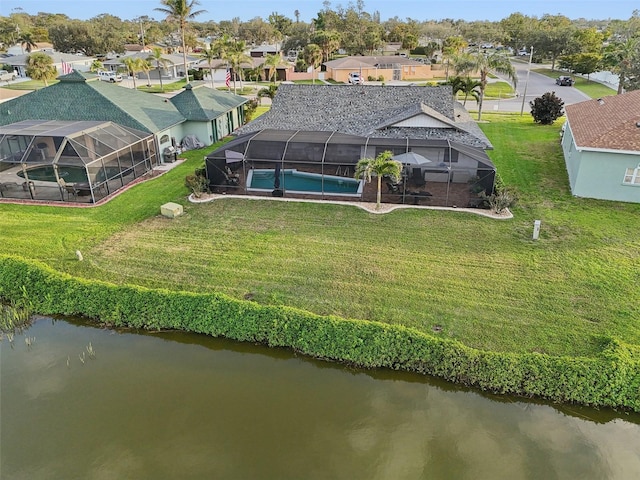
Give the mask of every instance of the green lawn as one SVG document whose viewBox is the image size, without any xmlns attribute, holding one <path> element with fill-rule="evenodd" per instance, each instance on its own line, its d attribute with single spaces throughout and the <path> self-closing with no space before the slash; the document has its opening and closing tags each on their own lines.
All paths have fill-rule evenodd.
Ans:
<svg viewBox="0 0 640 480">
<path fill-rule="evenodd" d="M 486 113 L 482 127 L 496 148 L 490 153 L 504 180 L 521 198 L 513 220 L 494 220 L 462 212 L 405 210 L 378 216 L 350 206 L 228 199 L 197 205 L 187 203 L 183 177 L 201 164 L 204 151 L 188 152 L 189 161 L 155 180 L 137 186 L 103 206 L 95 208 L 70 208 L 0 204 L 0 251 L 39 259 L 70 274 L 110 281 L 203 292 L 217 291 L 263 303 L 291 305 L 316 312 L 402 324 L 455 339 L 473 347 L 507 351 L 578 355 L 596 355 L 604 336 L 613 336 L 640 345 L 640 240 L 638 236 L 640 205 L 578 199 L 570 195 L 559 140 L 559 122 L 551 126 L 534 125 L 530 118 L 506 114 Z M 185 215 L 171 221 L 158 215 L 160 204 L 173 200 L 185 205 Z M 533 220 L 543 221 L 540 240 L 531 240 Z M 82 250 L 85 262 L 75 261 L 75 249 Z"/>
</svg>

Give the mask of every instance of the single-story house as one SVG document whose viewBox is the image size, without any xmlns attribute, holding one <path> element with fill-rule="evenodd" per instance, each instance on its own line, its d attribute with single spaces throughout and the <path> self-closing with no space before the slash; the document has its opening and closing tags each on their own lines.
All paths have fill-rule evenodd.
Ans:
<svg viewBox="0 0 640 480">
<path fill-rule="evenodd" d="M 165 63 L 160 62 L 159 69 L 156 60 L 149 60 L 151 54 L 144 52 L 136 52 L 109 59 L 102 62 L 105 69 L 113 71 L 126 71 L 126 66 L 124 62 L 125 58 L 148 60 L 151 66 L 149 73 L 150 79 L 158 79 L 160 74 L 166 80 L 183 78 L 185 73 L 184 64 L 184 59 L 182 54 L 163 54 L 162 57 Z M 187 56 L 187 63 L 188 69 L 196 68 L 201 59 L 198 57 Z M 137 72 L 137 78 L 143 79 L 147 79 L 147 74 L 143 72 Z"/>
<path fill-rule="evenodd" d="M 236 131 L 235 138 L 209 155 L 206 162 L 210 188 L 249 193 L 293 196 L 372 200 L 376 196 L 371 186 L 354 177 L 354 168 L 361 158 L 373 158 L 388 150 L 404 166 L 402 179 L 385 179 L 385 201 L 422 203 L 427 202 L 433 205 L 479 206 L 479 192 L 491 194 L 494 188 L 495 168 L 484 150 L 493 148 L 490 142 L 459 102 L 455 101 L 450 87 L 313 85 L 281 84 L 269 111 Z"/>
<path fill-rule="evenodd" d="M 37 51 L 37 53 L 43 53 L 51 57 L 53 62 L 53 66 L 56 67 L 57 71 L 63 73 L 62 64 L 63 62 L 71 66 L 72 69 L 82 72 L 88 72 L 94 59 L 93 57 L 89 57 L 82 55 L 77 55 L 58 52 L 50 50 Z M 3 59 L 1 63 L 11 65 L 18 73 L 18 77 L 27 77 L 26 71 L 27 65 L 27 60 L 30 54 L 26 53 L 24 54 L 16 55 Z M 35 51 L 31 53 L 36 53 Z"/>
<path fill-rule="evenodd" d="M 163 161 L 172 161 L 187 137 L 190 144 L 210 145 L 237 129 L 244 121 L 244 105 L 248 100 L 229 92 L 222 92 L 208 88 L 203 82 L 187 85 L 183 91 L 171 98 L 145 93 L 107 82 L 98 81 L 95 75 L 75 72 L 59 77 L 58 83 L 0 104 L 0 127 L 8 127 L 4 134 L 0 133 L 0 183 L 16 183 L 16 179 L 6 180 L 6 175 L 17 169 L 27 169 L 49 165 L 56 159 L 62 145 L 61 140 L 53 140 L 53 134 L 43 138 L 30 134 L 19 134 L 12 126 L 27 122 L 48 121 L 46 128 L 55 133 L 55 122 L 71 122 L 74 126 L 84 122 L 108 123 L 134 133 L 135 142 L 143 142 L 147 151 L 141 165 L 149 169 Z M 45 190 L 39 188 L 35 197 L 27 190 L 31 198 L 39 200 Z M 101 191 L 92 191 L 91 199 L 100 198 Z M 119 146 L 123 149 L 131 149 L 130 144 Z M 91 157 L 91 161 L 102 152 L 98 151 Z M 18 142 L 15 136 L 25 137 Z M 12 193 L 23 195 L 18 191 Z"/>
<path fill-rule="evenodd" d="M 338 82 L 348 82 L 349 73 L 354 72 L 360 73 L 361 77 L 366 81 L 370 78 L 376 80 L 382 78 L 384 82 L 397 81 L 408 81 L 430 79 L 435 77 L 430 64 L 426 64 L 398 55 L 388 55 L 386 56 L 355 56 L 345 57 L 329 61 L 323 64 L 326 71 L 325 78 L 334 80 Z"/>
<path fill-rule="evenodd" d="M 619 95 L 609 96 L 565 106 L 567 121 L 563 127 L 562 146 L 572 194 L 581 197 L 640 203 L 640 89 Z"/>
</svg>

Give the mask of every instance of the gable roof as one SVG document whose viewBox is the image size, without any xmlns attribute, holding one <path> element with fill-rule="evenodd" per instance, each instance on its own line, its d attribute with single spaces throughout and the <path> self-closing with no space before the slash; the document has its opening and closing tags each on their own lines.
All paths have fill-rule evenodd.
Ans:
<svg viewBox="0 0 640 480">
<path fill-rule="evenodd" d="M 640 90 L 637 90 L 618 95 L 607 96 L 600 99 L 586 101 L 575 104 L 565 106 L 566 116 L 577 148 L 592 148 L 612 150 L 640 151 Z"/>
<path fill-rule="evenodd" d="M 205 87 L 204 84 L 188 84 L 183 91 L 171 98 L 170 100 L 181 114 L 188 120 L 205 121 L 214 119 L 225 113 L 242 105 L 247 102 L 246 98 L 234 94 L 230 92 L 223 92 Z"/>
<path fill-rule="evenodd" d="M 439 139 L 454 141 L 473 147 L 491 148 L 490 142 L 466 111 L 453 97 L 451 87 L 447 86 L 428 87 L 404 86 L 374 86 L 280 84 L 270 111 L 237 130 L 239 134 L 267 129 L 280 130 L 332 131 L 359 136 L 394 138 Z M 402 122 L 409 119 L 417 119 L 413 122 Z"/>
<path fill-rule="evenodd" d="M 93 79 L 89 80 L 79 72 L 75 71 L 69 74 L 58 77 L 59 83 L 52 85 L 0 104 L 0 126 L 26 120 L 110 121 L 128 127 L 152 133 L 168 128 L 186 120 L 172 103 L 161 97 Z"/>
</svg>

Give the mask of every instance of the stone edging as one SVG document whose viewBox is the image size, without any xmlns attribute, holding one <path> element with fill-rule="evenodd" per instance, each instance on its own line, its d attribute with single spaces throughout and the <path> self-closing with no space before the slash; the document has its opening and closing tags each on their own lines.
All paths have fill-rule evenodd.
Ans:
<svg viewBox="0 0 640 480">
<path fill-rule="evenodd" d="M 366 202 L 358 202 L 327 200 L 317 200 L 290 198 L 242 195 L 226 194 L 203 194 L 200 198 L 196 198 L 194 194 L 190 194 L 188 200 L 192 203 L 198 204 L 226 198 L 257 200 L 265 200 L 291 202 L 320 203 L 353 206 L 358 207 L 370 213 L 379 214 L 389 213 L 398 209 L 412 209 L 441 210 L 470 213 L 498 220 L 505 220 L 513 218 L 513 214 L 507 209 L 504 213 L 500 214 L 493 213 L 489 210 L 468 208 L 428 206 L 382 203 L 379 210 L 374 203 Z"/>
</svg>

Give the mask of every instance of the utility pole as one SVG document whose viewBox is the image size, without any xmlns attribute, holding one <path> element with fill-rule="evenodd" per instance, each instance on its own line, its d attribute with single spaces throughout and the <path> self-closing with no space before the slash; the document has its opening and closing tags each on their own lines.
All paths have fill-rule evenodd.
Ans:
<svg viewBox="0 0 640 480">
<path fill-rule="evenodd" d="M 521 108 L 520 115 L 523 116 L 523 113 L 526 96 L 531 66 L 533 53 L 533 46 L 531 46 L 528 65 L 527 72 L 526 81 L 524 89 Z"/>
</svg>

